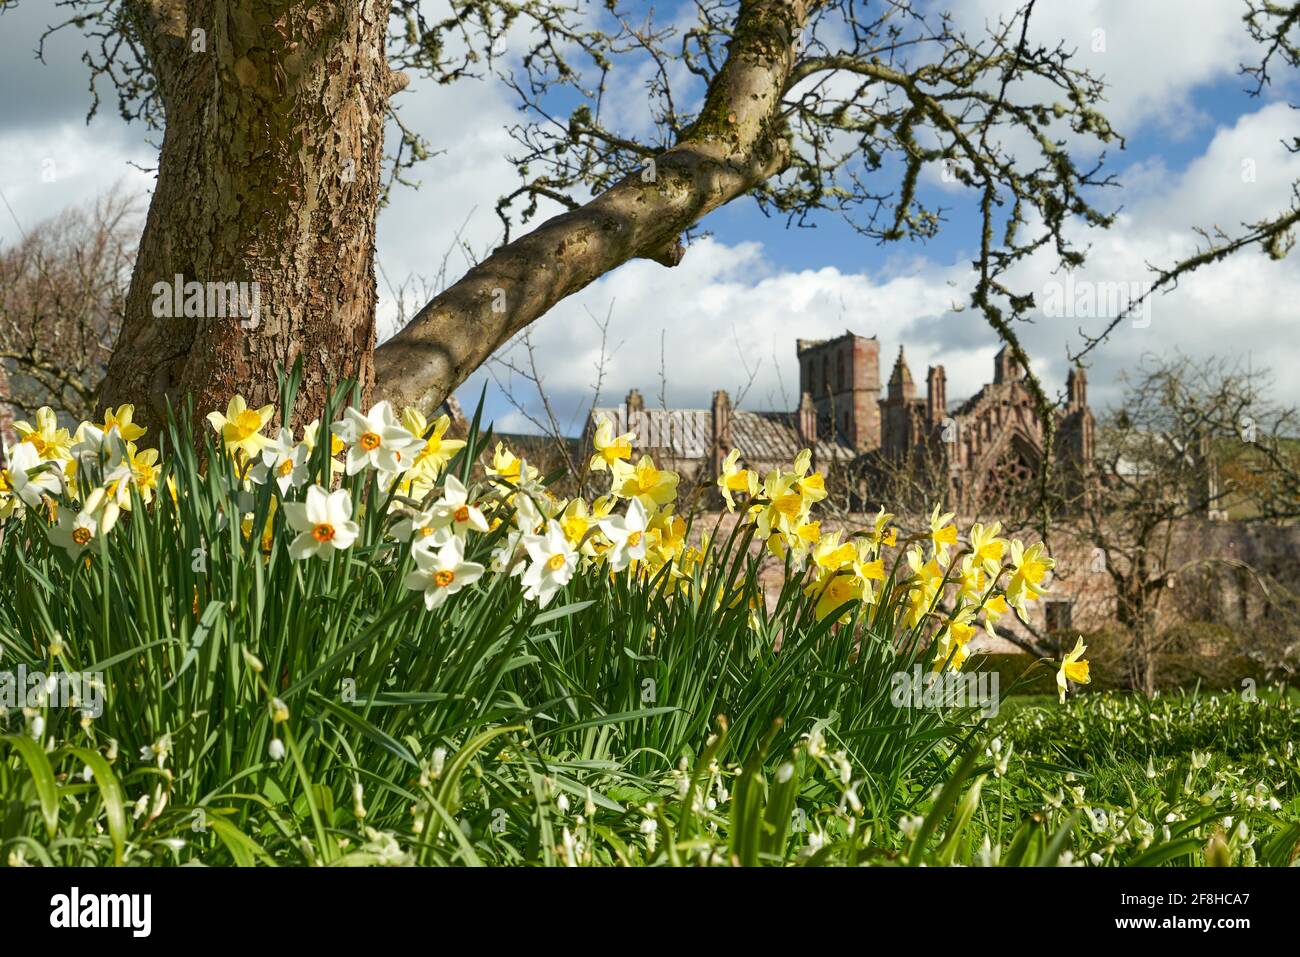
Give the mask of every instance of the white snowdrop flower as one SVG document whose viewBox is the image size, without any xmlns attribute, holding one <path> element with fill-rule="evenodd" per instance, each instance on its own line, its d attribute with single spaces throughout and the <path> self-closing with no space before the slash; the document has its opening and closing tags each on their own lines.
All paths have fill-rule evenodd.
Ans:
<svg viewBox="0 0 1300 957">
<path fill-rule="evenodd" d="M 296 561 L 314 556 L 327 560 L 336 550 L 345 550 L 353 544 L 360 533 L 360 527 L 351 519 L 352 503 L 348 491 L 343 489 L 328 492 L 316 484 L 308 488 L 306 502 L 286 502 L 283 507 L 287 521 L 292 529 L 299 533 L 290 544 L 290 554 Z"/>
<path fill-rule="evenodd" d="M 272 760 L 278 762 L 283 760 L 286 754 L 286 750 L 284 742 L 278 738 L 273 738 L 268 745 L 268 754 Z"/>
<path fill-rule="evenodd" d="M 976 866 L 985 867 L 996 867 L 1000 861 L 1000 854 L 1001 850 L 1000 846 L 996 847 L 992 845 L 989 836 L 985 834 L 981 847 L 977 850 L 975 860 Z"/>
</svg>

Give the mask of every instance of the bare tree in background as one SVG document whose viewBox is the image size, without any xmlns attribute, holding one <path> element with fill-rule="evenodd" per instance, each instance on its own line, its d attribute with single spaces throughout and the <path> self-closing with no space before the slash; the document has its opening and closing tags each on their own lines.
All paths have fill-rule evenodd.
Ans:
<svg viewBox="0 0 1300 957">
<path fill-rule="evenodd" d="M 85 206 L 72 208 L 27 230 L 16 244 L 0 248 L 0 362 L 8 382 L 8 400 L 20 417 L 45 404 L 76 420 L 91 418 L 97 413 L 97 397 L 122 320 L 138 230 L 138 201 L 116 190 Z"/>
<path fill-rule="evenodd" d="M 1266 401 L 1267 375 L 1223 360 L 1194 361 L 1180 355 L 1169 359 L 1150 358 L 1128 378 L 1123 402 L 1100 420 L 1097 431 L 1094 481 L 1087 499 L 1061 509 L 1054 535 L 1089 546 L 1110 581 L 1116 619 L 1129 642 L 1124 654 L 1133 687 L 1153 694 L 1161 656 L 1169 649 L 1174 632 L 1162 618 L 1179 577 L 1202 569 L 1242 564 L 1209 548 L 1193 550 L 1190 559 L 1177 538 L 1193 529 L 1195 521 L 1232 514 L 1244 521 L 1300 511 L 1300 502 L 1279 496 L 1286 483 L 1273 462 L 1300 463 L 1288 434 L 1295 426 L 1294 410 L 1276 408 Z"/>
</svg>

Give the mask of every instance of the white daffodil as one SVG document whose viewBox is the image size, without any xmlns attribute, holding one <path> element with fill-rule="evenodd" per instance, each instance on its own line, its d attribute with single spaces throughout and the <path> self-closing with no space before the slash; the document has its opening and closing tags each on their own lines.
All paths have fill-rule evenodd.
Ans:
<svg viewBox="0 0 1300 957">
<path fill-rule="evenodd" d="M 540 607 L 545 607 L 559 589 L 569 582 L 576 568 L 578 556 L 559 523 L 553 519 L 548 522 L 545 534 L 528 536 L 523 539 L 523 545 L 532 562 L 524 573 L 522 581 L 528 598 L 536 600 Z"/>
<path fill-rule="evenodd" d="M 314 556 L 327 560 L 335 550 L 347 549 L 353 544 L 360 532 L 359 526 L 351 520 L 352 503 L 349 493 L 342 489 L 329 493 L 316 484 L 308 489 L 306 502 L 286 502 L 283 507 L 290 527 L 299 533 L 290 545 L 290 555 L 296 560 Z"/>
<path fill-rule="evenodd" d="M 408 511 L 393 526 L 392 533 L 399 541 L 426 544 L 436 547 L 442 546 L 454 536 L 452 528 L 441 523 L 439 515 L 432 509 Z"/>
<path fill-rule="evenodd" d="M 81 510 L 75 514 L 69 510 L 60 510 L 58 524 L 47 532 L 52 545 L 62 548 L 74 558 L 87 548 L 96 536 L 109 534 L 120 514 L 120 508 L 111 496 L 107 495 L 104 488 L 96 488 L 86 498 Z"/>
<path fill-rule="evenodd" d="M 332 429 L 347 445 L 346 474 L 353 475 L 366 468 L 374 468 L 388 475 L 395 475 L 404 471 L 412 464 L 414 455 L 423 445 L 422 440 L 414 436 L 399 423 L 388 402 L 384 400 L 377 403 L 366 416 L 351 407 L 345 410 L 344 419 L 333 424 Z"/>
<path fill-rule="evenodd" d="M 282 428 L 275 438 L 271 439 L 261 452 L 261 458 L 250 471 L 249 476 L 252 482 L 262 485 L 273 478 L 282 494 L 286 493 L 290 487 L 300 487 L 305 484 L 309 476 L 308 462 L 310 451 L 306 444 L 295 444 L 290 429 Z"/>
<path fill-rule="evenodd" d="M 59 466 L 55 464 L 44 464 L 37 449 L 31 443 L 20 442 L 10 450 L 8 467 L 5 471 L 5 481 L 10 492 L 30 508 L 40 507 L 44 496 L 58 494 L 62 487 L 62 479 Z"/>
<path fill-rule="evenodd" d="M 121 444 L 120 436 L 115 433 L 107 433 L 99 427 L 84 421 L 77 431 L 74 442 L 70 450 L 70 454 L 79 467 L 83 467 L 88 463 L 102 463 L 110 454 L 112 450 Z"/>
<path fill-rule="evenodd" d="M 455 476 L 449 475 L 445 477 L 443 497 L 431 507 L 439 525 L 449 527 L 459 536 L 463 536 L 471 528 L 481 533 L 486 533 L 489 527 L 486 518 L 480 510 L 469 503 L 467 489 Z"/>
<path fill-rule="evenodd" d="M 534 501 L 528 494 L 517 494 L 512 497 L 511 501 L 515 508 L 514 523 L 521 532 L 530 535 L 536 532 L 543 525 L 544 517 Z"/>
<path fill-rule="evenodd" d="M 642 561 L 646 558 L 647 540 L 646 534 L 649 518 L 645 508 L 639 499 L 630 499 L 625 516 L 611 516 L 600 521 L 599 528 L 610 539 L 612 546 L 607 555 L 610 568 L 616 572 L 623 571 L 633 561 Z"/>
<path fill-rule="evenodd" d="M 404 580 L 405 588 L 423 591 L 425 605 L 430 610 L 436 609 L 451 595 L 480 578 L 484 572 L 484 565 L 464 561 L 464 546 L 461 540 L 454 537 L 437 549 L 419 543 L 412 551 L 418 569 L 409 573 Z"/>
<path fill-rule="evenodd" d="M 492 571 L 498 574 L 506 574 L 512 577 L 522 574 L 527 566 L 526 557 L 520 555 L 524 533 L 516 530 L 510 530 L 500 544 L 492 551 L 490 565 Z"/>
</svg>

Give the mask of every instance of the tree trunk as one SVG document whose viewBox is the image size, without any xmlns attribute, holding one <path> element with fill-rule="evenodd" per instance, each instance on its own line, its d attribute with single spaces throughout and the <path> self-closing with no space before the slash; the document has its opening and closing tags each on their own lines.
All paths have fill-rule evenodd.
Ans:
<svg viewBox="0 0 1300 957">
<path fill-rule="evenodd" d="M 253 405 L 276 401 L 276 368 L 303 359 L 300 415 L 315 416 L 328 388 L 344 377 L 356 378 L 367 393 L 373 384 L 375 285 L 373 270 L 375 223 L 381 176 L 383 125 L 388 97 L 405 83 L 386 66 L 384 45 L 388 7 L 382 0 L 324 4 L 243 4 L 232 0 L 196 0 L 153 23 L 149 52 L 167 116 L 158 176 L 128 295 L 123 329 L 103 386 L 103 403 L 131 402 L 156 427 L 167 404 L 192 398 L 197 415 L 220 408 L 238 391 Z M 222 298 L 237 289 L 244 295 L 237 303 Z"/>
</svg>

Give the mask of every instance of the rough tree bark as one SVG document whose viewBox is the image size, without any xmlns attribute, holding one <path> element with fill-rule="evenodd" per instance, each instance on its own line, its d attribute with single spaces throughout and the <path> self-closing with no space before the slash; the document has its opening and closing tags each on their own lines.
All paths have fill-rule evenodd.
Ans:
<svg viewBox="0 0 1300 957">
<path fill-rule="evenodd" d="M 217 407 L 237 390 L 254 404 L 275 399 L 274 366 L 303 357 L 305 410 L 318 407 L 327 385 L 349 376 L 395 402 L 432 410 L 499 346 L 562 299 L 631 258 L 649 258 L 671 266 L 681 258 L 679 235 L 708 212 L 746 193 L 787 166 L 790 146 L 778 112 L 795 60 L 795 39 L 806 21 L 810 0 L 755 0 L 742 4 L 726 61 L 711 84 L 698 120 L 654 165 L 498 250 L 424 307 L 397 336 L 375 352 L 373 248 L 386 100 L 405 83 L 384 61 L 384 2 L 272 5 L 272 13 L 234 0 L 155 0 L 150 14 L 159 18 L 149 55 L 159 78 L 167 120 L 158 177 L 128 300 L 123 333 L 108 372 L 103 399 L 148 408 L 156 420 L 167 400 L 192 397 L 199 412 Z M 154 284 L 177 276 L 202 281 L 261 283 L 261 324 L 252 330 L 225 319 L 158 319 L 152 312 Z M 190 52 L 191 30 L 198 24 L 213 24 L 206 54 Z"/>
<path fill-rule="evenodd" d="M 390 71 L 384 56 L 388 6 L 384 0 L 323 4 L 245 4 L 228 0 L 156 0 L 137 6 L 166 117 L 159 172 L 128 295 L 123 330 L 108 370 L 103 397 L 105 403 L 132 402 L 153 422 L 159 421 L 166 403 L 191 396 L 199 413 L 221 406 L 237 390 L 257 405 L 276 397 L 275 366 L 303 358 L 306 407 L 318 406 L 328 385 L 349 376 L 369 389 L 373 381 L 375 285 L 373 266 L 375 219 L 380 188 L 383 124 L 388 97 L 405 83 L 403 77 Z M 257 282 L 260 304 L 256 325 L 228 317 L 157 317 L 154 284 L 177 278 L 204 283 Z"/>
</svg>

